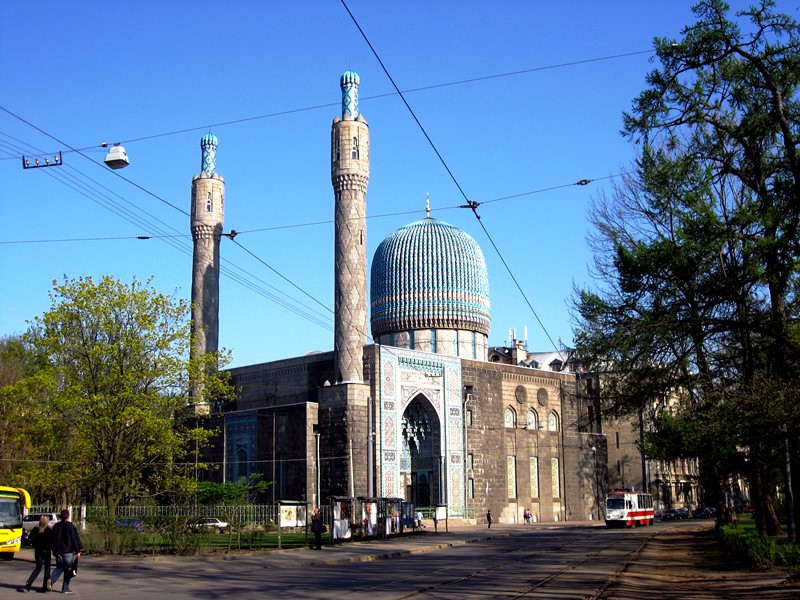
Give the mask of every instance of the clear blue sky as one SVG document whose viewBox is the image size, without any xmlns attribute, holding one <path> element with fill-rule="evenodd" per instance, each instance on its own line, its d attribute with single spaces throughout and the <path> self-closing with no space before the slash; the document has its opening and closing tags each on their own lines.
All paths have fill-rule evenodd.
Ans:
<svg viewBox="0 0 800 600">
<path fill-rule="evenodd" d="M 47 310 L 54 278 L 112 275 L 126 282 L 151 277 L 157 290 L 189 298 L 191 282 L 189 217 L 191 180 L 200 170 L 199 138 L 210 128 L 219 138 L 217 169 L 227 182 L 225 229 L 243 232 L 234 243 L 223 239 L 223 263 L 250 284 L 222 276 L 220 342 L 233 352 L 235 366 L 332 349 L 333 249 L 333 196 L 330 180 L 330 124 L 340 110 L 339 75 L 350 67 L 361 75 L 360 110 L 370 124 L 372 155 L 368 202 L 368 256 L 390 232 L 423 216 L 428 193 L 435 216 L 468 231 L 482 246 L 489 266 L 493 320 L 490 344 L 504 344 L 513 326 L 521 339 L 527 325 L 530 350 L 552 350 L 549 338 L 570 344 L 574 336 L 568 307 L 573 285 L 589 286 L 588 209 L 592 197 L 611 188 L 610 177 L 631 163 L 633 148 L 620 134 L 622 113 L 644 86 L 654 36 L 676 37 L 693 19 L 688 1 L 448 2 L 347 0 L 350 8 L 400 89 L 408 91 L 406 98 L 468 198 L 483 203 L 478 213 L 536 312 L 530 310 L 471 211 L 453 208 L 465 202 L 339 1 L 142 2 L 5 2 L 0 10 L 1 105 L 59 141 L 0 110 L 0 163 L 5 228 L 0 237 L 0 337 L 24 332 L 27 321 Z M 124 141 L 132 166 L 118 172 L 135 186 L 102 166 L 103 142 Z M 20 156 L 69 149 L 89 149 L 84 153 L 65 153 L 62 167 L 23 171 Z M 779 2 L 778 8 L 798 17 L 795 2 Z M 132 239 L 141 235 L 171 235 L 170 241 Z M 588 186 L 569 185 L 583 179 L 596 180 Z M 281 272 L 297 289 L 262 264 Z M 286 303 L 315 317 L 288 310 Z M 473 78 L 474 82 L 432 87 Z"/>
</svg>

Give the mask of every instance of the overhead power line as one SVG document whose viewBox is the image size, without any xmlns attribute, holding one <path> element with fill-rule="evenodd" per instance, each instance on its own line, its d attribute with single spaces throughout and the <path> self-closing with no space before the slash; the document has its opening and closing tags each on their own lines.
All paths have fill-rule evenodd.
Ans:
<svg viewBox="0 0 800 600">
<path fill-rule="evenodd" d="M 561 350 L 555 343 L 530 302 L 510 267 L 483 223 L 477 211 L 478 202 L 470 200 L 418 118 L 386 67 L 372 44 L 348 6 L 345 0 L 340 0 L 352 20 L 394 88 L 446 171 L 466 202 L 462 207 L 471 209 L 488 239 L 499 256 L 509 275 L 550 342 L 560 356 Z"/>
<path fill-rule="evenodd" d="M 564 62 L 494 74 L 480 76 L 406 89 L 401 94 L 407 94 L 498 79 L 563 68 L 647 54 L 654 55 L 654 49 L 648 49 Z M 228 126 L 266 119 L 273 118 L 317 110 L 324 108 L 334 108 L 340 105 L 335 102 L 312 105 L 280 111 L 195 126 L 122 140 L 120 144 L 128 144 L 198 131 L 205 131 L 211 128 L 217 129 Z M 62 153 L 100 152 L 106 150 L 99 144 L 65 151 Z M 398 95 L 399 91 L 380 94 L 362 96 L 361 100 L 374 100 Z M 19 156 L 1 157 L 0 160 L 19 159 Z"/>
</svg>

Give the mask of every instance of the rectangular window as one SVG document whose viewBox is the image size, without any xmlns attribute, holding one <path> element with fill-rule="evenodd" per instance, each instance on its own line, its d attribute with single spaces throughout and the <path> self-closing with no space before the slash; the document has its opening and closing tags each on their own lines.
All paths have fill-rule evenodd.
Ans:
<svg viewBox="0 0 800 600">
<path fill-rule="evenodd" d="M 467 454 L 467 469 L 473 469 L 474 467 L 474 456 L 472 453 L 468 453 L 470 454 Z"/>
<path fill-rule="evenodd" d="M 212 193 L 208 191 L 207 195 L 206 204 L 206 212 L 212 212 L 213 210 L 213 206 Z"/>
<path fill-rule="evenodd" d="M 466 421 L 466 426 L 471 427 L 473 424 L 473 414 L 472 410 L 467 410 L 465 419 Z"/>
<path fill-rule="evenodd" d="M 454 330 L 454 339 L 453 356 L 459 357 L 459 334 L 458 330 Z"/>
<path fill-rule="evenodd" d="M 619 449 L 620 447 L 620 439 L 619 432 L 615 432 L 615 441 L 616 449 Z"/>
<path fill-rule="evenodd" d="M 477 359 L 477 350 L 476 337 L 476 333 L 474 330 L 472 333 L 472 357 L 473 359 Z"/>
<path fill-rule="evenodd" d="M 471 499 L 475 499 L 474 479 L 469 477 L 468 482 L 468 497 Z"/>
<path fill-rule="evenodd" d="M 337 136 L 335 140 L 335 161 L 339 162 L 340 158 L 340 140 L 338 136 Z"/>
<path fill-rule="evenodd" d="M 410 330 L 409 333 L 409 349 L 415 349 L 415 345 L 414 330 Z"/>
<path fill-rule="evenodd" d="M 352 158 L 354 159 L 358 159 L 359 157 L 359 147 L 358 138 L 354 136 L 352 144 Z"/>
<path fill-rule="evenodd" d="M 530 494 L 531 498 L 539 498 L 539 472 L 538 457 L 532 456 L 530 459 L 529 473 L 530 481 Z"/>
<path fill-rule="evenodd" d="M 508 498 L 516 498 L 516 467 L 515 456 L 509 455 L 507 458 L 507 492 Z"/>
<path fill-rule="evenodd" d="M 554 498 L 560 498 L 560 481 L 559 462 L 559 458 L 551 458 L 551 474 L 552 494 Z"/>
<path fill-rule="evenodd" d="M 436 353 L 436 341 L 437 343 L 436 336 L 436 329 L 431 329 L 430 333 L 431 339 L 431 351 L 432 353 Z"/>
</svg>

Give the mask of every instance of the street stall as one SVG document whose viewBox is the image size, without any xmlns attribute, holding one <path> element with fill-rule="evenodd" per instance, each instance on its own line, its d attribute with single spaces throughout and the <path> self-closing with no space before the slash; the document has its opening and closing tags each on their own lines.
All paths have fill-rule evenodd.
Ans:
<svg viewBox="0 0 800 600">
<path fill-rule="evenodd" d="M 330 496 L 331 542 L 334 543 L 338 540 L 350 539 L 353 535 L 353 530 L 357 528 L 354 520 L 354 515 L 358 514 L 356 510 L 358 499 L 354 497 Z"/>
<path fill-rule="evenodd" d="M 378 518 L 379 506 L 381 502 L 379 498 L 361 496 L 357 498 L 360 504 L 361 528 L 361 537 L 374 537 L 378 535 Z"/>
<path fill-rule="evenodd" d="M 401 526 L 401 507 L 404 501 L 402 498 L 381 498 L 380 505 L 380 514 L 382 521 L 381 536 L 386 537 L 393 535 L 398 535 L 402 533 Z"/>
</svg>

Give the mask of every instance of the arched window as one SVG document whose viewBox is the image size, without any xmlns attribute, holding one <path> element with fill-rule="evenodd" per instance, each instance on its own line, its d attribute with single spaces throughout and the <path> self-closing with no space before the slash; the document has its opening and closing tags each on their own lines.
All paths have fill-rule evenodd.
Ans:
<svg viewBox="0 0 800 600">
<path fill-rule="evenodd" d="M 352 158 L 354 159 L 358 159 L 359 157 L 359 145 L 358 138 L 354 136 L 352 144 Z"/>
<path fill-rule="evenodd" d="M 247 451 L 244 447 L 240 446 L 236 449 L 237 463 L 237 470 L 236 477 L 237 481 L 243 481 L 247 480 L 249 473 L 249 464 Z"/>
<path fill-rule="evenodd" d="M 539 418 L 537 412 L 533 409 L 529 409 L 527 416 L 527 425 L 528 429 L 534 429 L 532 430 L 538 429 Z"/>
<path fill-rule="evenodd" d="M 548 427 L 549 431 L 558 431 L 559 427 L 559 418 L 556 412 L 550 412 L 548 419 Z"/>
<path fill-rule="evenodd" d="M 504 424 L 506 428 L 514 428 L 516 424 L 516 414 L 513 408 L 509 406 L 505 410 L 504 420 Z"/>
<path fill-rule="evenodd" d="M 207 195 L 206 204 L 206 212 L 212 212 L 213 210 L 213 206 L 212 193 L 208 191 Z"/>
<path fill-rule="evenodd" d="M 340 158 L 340 138 L 337 136 L 335 139 L 335 161 L 339 162 Z"/>
</svg>

